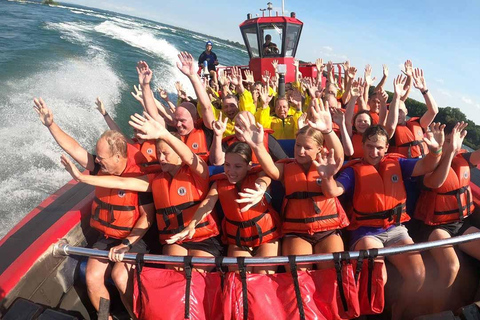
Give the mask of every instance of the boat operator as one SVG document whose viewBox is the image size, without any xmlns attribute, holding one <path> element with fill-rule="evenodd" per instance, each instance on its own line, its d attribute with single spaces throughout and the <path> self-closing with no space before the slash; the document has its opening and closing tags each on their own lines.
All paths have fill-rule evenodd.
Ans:
<svg viewBox="0 0 480 320">
<path fill-rule="evenodd" d="M 205 60 L 207 63 L 207 67 L 211 78 L 215 83 L 216 81 L 216 67 L 219 63 L 216 55 L 212 50 L 212 44 L 211 40 L 206 42 L 206 47 L 205 51 L 201 54 L 198 60 L 198 66 L 203 69 Z"/>
</svg>

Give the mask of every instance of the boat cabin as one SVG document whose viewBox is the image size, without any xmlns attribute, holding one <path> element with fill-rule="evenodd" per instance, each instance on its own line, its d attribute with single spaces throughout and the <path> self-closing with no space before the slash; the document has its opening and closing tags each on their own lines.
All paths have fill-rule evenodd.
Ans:
<svg viewBox="0 0 480 320">
<path fill-rule="evenodd" d="M 272 61 L 277 60 L 279 65 L 283 64 L 286 65 L 285 82 L 293 82 L 295 79 L 294 61 L 303 26 L 303 22 L 297 19 L 293 11 L 290 17 L 284 16 L 280 16 L 258 17 L 252 18 L 251 14 L 247 14 L 247 19 L 239 26 L 250 57 L 249 68 L 254 73 L 256 81 L 261 81 L 261 77 L 264 72 L 268 71 L 273 75 L 275 71 L 272 65 Z"/>
</svg>

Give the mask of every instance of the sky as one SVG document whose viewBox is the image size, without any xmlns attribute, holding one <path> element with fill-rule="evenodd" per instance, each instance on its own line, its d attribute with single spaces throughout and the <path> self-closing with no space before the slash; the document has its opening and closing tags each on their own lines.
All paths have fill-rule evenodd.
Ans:
<svg viewBox="0 0 480 320">
<path fill-rule="evenodd" d="M 400 68 L 407 59 L 412 60 L 414 67 L 423 68 L 428 88 L 440 107 L 458 107 L 472 120 L 480 125 L 480 85 L 477 79 L 480 71 L 480 1 L 476 0 L 447 1 L 443 0 L 416 0 L 390 1 L 380 0 L 358 1 L 354 0 L 334 1 L 286 0 L 285 7 L 287 14 L 294 11 L 297 18 L 304 23 L 302 34 L 296 58 L 306 61 L 313 61 L 317 58 L 339 62 L 347 60 L 358 69 L 357 76 L 363 75 L 363 69 L 368 62 L 371 66 L 378 82 L 382 75 L 382 64 L 387 64 L 391 72 L 385 89 L 392 91 L 393 77 L 400 73 Z M 69 0 L 61 1 L 122 13 L 155 21 L 234 41 L 243 42 L 238 25 L 246 19 L 247 13 L 257 14 L 261 8 L 265 8 L 268 1 L 250 0 L 233 1 L 155 0 L 128 1 L 124 0 Z M 423 102 L 423 98 L 419 91 L 413 88 L 409 96 Z M 271 0 L 276 11 L 281 11 L 281 1 Z"/>
</svg>

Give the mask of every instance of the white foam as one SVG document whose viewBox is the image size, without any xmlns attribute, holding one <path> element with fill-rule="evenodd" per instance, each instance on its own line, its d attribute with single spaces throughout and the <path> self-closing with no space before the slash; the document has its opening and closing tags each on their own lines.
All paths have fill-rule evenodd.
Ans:
<svg viewBox="0 0 480 320">
<path fill-rule="evenodd" d="M 95 30 L 112 38 L 126 43 L 131 46 L 138 48 L 162 58 L 169 64 L 169 68 L 164 68 L 160 70 L 156 70 L 152 68 L 156 76 L 155 85 L 159 85 L 172 93 L 175 89 L 174 83 L 179 80 L 185 81 L 185 76 L 180 72 L 176 66 L 179 52 L 174 46 L 164 39 L 156 37 L 156 35 L 146 28 L 127 28 L 119 25 L 112 21 L 106 21 L 95 27 Z M 193 90 L 190 85 L 186 87 L 189 95 L 193 95 Z"/>
<path fill-rule="evenodd" d="M 26 77 L 11 80 L 2 84 L 0 104 L 0 163 L 9 165 L 0 167 L 0 201 L 2 205 L 0 212 L 1 219 L 0 238 L 16 223 L 36 205 L 67 182 L 70 178 L 60 164 L 59 158 L 62 152 L 47 129 L 42 125 L 33 109 L 33 97 L 43 97 L 49 107 L 53 110 L 55 122 L 89 151 L 93 150 L 96 140 L 107 127 L 103 118 L 97 111 L 94 103 L 96 96 L 100 96 L 110 114 L 115 115 L 113 105 L 120 102 L 122 89 L 126 89 L 126 86 L 101 55 L 66 60 L 46 66 L 44 70 Z"/>
<path fill-rule="evenodd" d="M 76 22 L 61 22 L 57 23 L 51 22 L 47 22 L 44 27 L 49 30 L 54 30 L 59 32 L 61 38 L 75 44 L 79 43 L 82 44 L 87 44 L 87 45 L 91 43 L 91 39 L 85 35 L 93 28 L 91 24 Z"/>
</svg>

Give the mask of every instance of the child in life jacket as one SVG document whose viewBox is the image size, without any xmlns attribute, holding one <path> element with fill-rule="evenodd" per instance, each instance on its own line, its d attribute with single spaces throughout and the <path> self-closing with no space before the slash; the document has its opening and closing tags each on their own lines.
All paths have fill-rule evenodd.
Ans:
<svg viewBox="0 0 480 320">
<path fill-rule="evenodd" d="M 424 223 L 421 234 L 426 238 L 421 240 L 433 241 L 476 232 L 480 231 L 470 223 L 470 216 L 473 212 L 474 208 L 472 192 L 470 186 L 470 168 L 476 166 L 480 161 L 479 152 L 467 152 L 461 149 L 463 140 L 466 135 L 465 129 L 468 123 L 448 124 L 445 130 L 447 134 L 442 148 L 449 152 L 440 161 L 439 167 L 444 167 L 449 169 L 441 172 L 435 172 L 425 175 L 423 179 L 423 187 L 415 208 L 415 217 Z M 434 291 L 438 299 L 434 304 L 435 312 L 446 310 L 452 286 L 458 274 L 460 263 L 454 248 L 450 246 L 430 250 L 438 268 L 438 277 L 436 283 L 439 287 Z M 460 250 L 475 258 L 480 260 L 480 251 L 477 242 L 470 242 L 457 245 Z"/>
<path fill-rule="evenodd" d="M 247 126 L 241 117 L 237 124 L 236 130 L 241 133 L 245 140 L 256 154 L 263 169 L 271 178 L 282 182 L 286 190 L 282 215 L 283 220 L 282 229 L 284 236 L 282 246 L 282 255 L 306 255 L 314 253 L 322 253 L 339 252 L 344 250 L 340 230 L 350 223 L 338 199 L 334 197 L 327 197 L 322 193 L 321 182 L 315 161 L 323 150 L 324 142 L 328 149 L 335 149 L 335 163 L 340 167 L 343 162 L 343 150 L 340 142 L 332 129 L 332 122 L 330 113 L 320 100 L 315 99 L 310 107 L 308 125 L 298 130 L 295 147 L 295 159 L 280 160 L 275 164 L 263 145 L 263 129 L 261 125 L 256 125 Z M 333 263 L 318 264 L 319 268 L 333 267 Z"/>
<path fill-rule="evenodd" d="M 208 166 L 200 157 L 195 154 L 182 142 L 178 136 L 171 133 L 147 114 L 145 118 L 136 114 L 129 123 L 138 130 L 137 135 L 142 139 L 158 139 L 156 145 L 157 155 L 161 166 L 162 172 L 136 178 L 125 178 L 110 176 L 92 176 L 82 175 L 73 164 L 63 161 L 66 168 L 76 180 L 89 184 L 109 188 L 114 188 L 143 192 L 152 192 L 154 200 L 159 239 L 163 247 L 162 251 L 164 255 L 183 256 L 220 256 L 222 247 L 216 237 L 219 233 L 215 220 L 212 215 L 208 214 L 197 224 L 195 235 L 191 238 L 177 241 L 171 237 L 184 229 L 191 221 L 200 204 L 205 198 L 208 192 L 209 176 Z"/>
<path fill-rule="evenodd" d="M 171 238 L 180 240 L 189 239 L 195 236 L 196 231 L 195 226 L 210 212 L 214 209 L 215 204 L 219 200 L 225 216 L 222 222 L 223 234 L 223 240 L 228 246 L 228 257 L 258 257 L 277 256 L 279 248 L 279 239 L 281 235 L 281 222 L 277 213 L 265 198 L 265 193 L 271 182 L 270 178 L 264 174 L 260 166 L 252 167 L 252 151 L 246 143 L 240 142 L 235 142 L 226 149 L 224 168 L 225 172 L 211 177 L 213 183 L 205 199 L 187 227 L 181 232 Z M 277 266 L 263 266 L 250 268 L 253 273 L 274 273 Z"/>
</svg>

